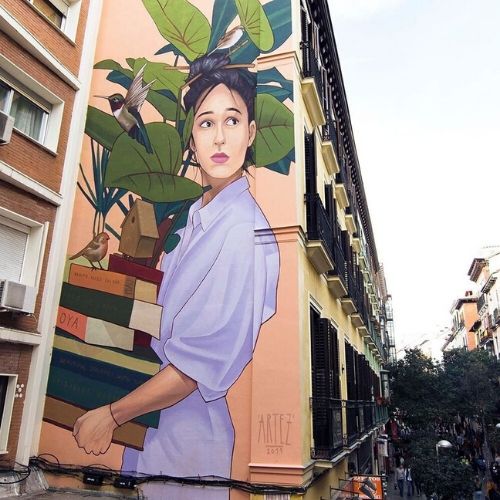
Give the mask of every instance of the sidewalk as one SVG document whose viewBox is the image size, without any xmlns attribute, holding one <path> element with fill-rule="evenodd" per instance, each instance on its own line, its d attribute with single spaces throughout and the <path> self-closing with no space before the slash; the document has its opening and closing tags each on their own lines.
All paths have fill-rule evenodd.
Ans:
<svg viewBox="0 0 500 500">
<path fill-rule="evenodd" d="M 389 475 L 388 487 L 388 491 L 387 500 L 400 500 L 401 498 L 399 494 L 399 490 L 395 489 L 394 484 L 395 484 L 394 479 L 394 474 Z M 411 497 L 407 497 L 407 487 L 405 483 L 404 493 L 404 497 L 403 498 L 419 498 L 423 500 L 426 500 L 426 496 L 422 493 L 421 497 L 415 494 Z"/>
</svg>

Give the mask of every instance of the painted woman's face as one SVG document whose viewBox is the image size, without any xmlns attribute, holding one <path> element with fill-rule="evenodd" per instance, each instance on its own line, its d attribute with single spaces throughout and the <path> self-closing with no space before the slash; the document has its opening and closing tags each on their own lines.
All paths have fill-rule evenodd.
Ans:
<svg viewBox="0 0 500 500">
<path fill-rule="evenodd" d="M 249 124 L 247 106 L 237 91 L 232 91 L 223 84 L 219 84 L 207 94 L 195 112 L 192 134 L 192 148 L 196 154 L 197 160 L 207 180 L 214 179 L 226 179 L 234 176 L 243 166 L 247 149 L 253 142 L 256 132 L 256 125 L 254 121 Z"/>
</svg>

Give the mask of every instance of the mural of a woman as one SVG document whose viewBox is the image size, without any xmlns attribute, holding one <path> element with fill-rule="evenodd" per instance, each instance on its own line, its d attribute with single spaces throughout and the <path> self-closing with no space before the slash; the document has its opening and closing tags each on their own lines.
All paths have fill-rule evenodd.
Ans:
<svg viewBox="0 0 500 500">
<path fill-rule="evenodd" d="M 89 453 L 99 454 L 108 451 L 115 427 L 140 415 L 158 409 L 162 410 L 158 429 L 148 429 L 143 451 L 125 449 L 122 470 L 181 477 L 211 476 L 230 477 L 234 431 L 225 396 L 251 359 L 261 325 L 275 313 L 279 263 L 277 243 L 266 219 L 250 192 L 245 170 L 251 156 L 249 152 L 256 135 L 254 116 L 255 76 L 249 69 L 227 67 L 230 60 L 224 55 L 212 54 L 192 62 L 188 81 L 192 81 L 184 99 L 186 110 L 194 109 L 194 120 L 190 144 L 191 153 L 200 167 L 204 195 L 190 207 L 187 224 L 174 251 L 164 256 L 161 266 L 164 276 L 158 301 L 163 307 L 161 338 L 152 345 L 163 362 L 160 372 L 127 396 L 109 405 L 88 412 L 76 422 L 73 433 L 79 446 Z M 150 498 L 197 498 L 196 492 L 185 487 L 153 483 L 145 489 Z M 205 488 L 199 498 L 228 498 L 228 490 Z"/>
</svg>

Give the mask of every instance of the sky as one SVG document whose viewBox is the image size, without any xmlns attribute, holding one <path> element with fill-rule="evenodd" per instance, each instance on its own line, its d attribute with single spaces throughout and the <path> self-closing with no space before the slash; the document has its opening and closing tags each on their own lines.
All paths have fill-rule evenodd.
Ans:
<svg viewBox="0 0 500 500">
<path fill-rule="evenodd" d="M 500 244 L 500 170 L 498 150 L 500 146 L 500 0 L 329 0 L 331 13 L 360 164 L 380 262 L 384 264 L 388 288 L 393 297 L 397 348 L 415 345 L 451 324 L 450 308 L 455 300 L 473 287 L 467 275 L 470 264 L 482 247 Z"/>
</svg>

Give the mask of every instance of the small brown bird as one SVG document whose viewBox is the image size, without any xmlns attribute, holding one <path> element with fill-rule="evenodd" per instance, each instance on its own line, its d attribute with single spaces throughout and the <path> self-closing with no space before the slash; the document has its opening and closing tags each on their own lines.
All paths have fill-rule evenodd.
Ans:
<svg viewBox="0 0 500 500">
<path fill-rule="evenodd" d="M 216 46 L 208 55 L 209 55 L 218 50 L 229 49 L 234 48 L 241 38 L 245 32 L 245 27 L 241 26 L 237 26 L 224 34 L 219 40 Z"/>
<path fill-rule="evenodd" d="M 108 251 L 108 240 L 110 239 L 109 235 L 105 232 L 101 232 L 94 237 L 83 249 L 74 255 L 69 258 L 69 260 L 73 260 L 81 256 L 85 257 L 89 262 L 91 264 L 92 268 L 97 269 L 93 263 L 97 262 L 102 270 L 103 268 L 100 262 L 106 255 Z"/>
</svg>

